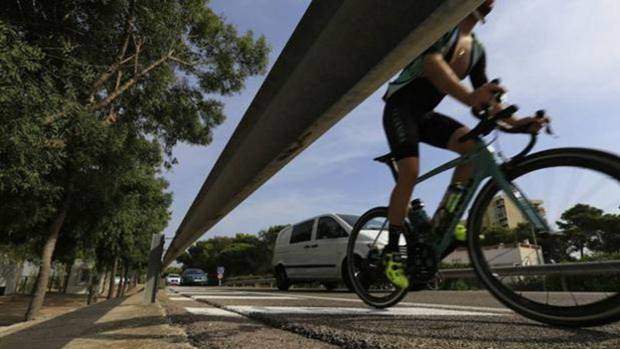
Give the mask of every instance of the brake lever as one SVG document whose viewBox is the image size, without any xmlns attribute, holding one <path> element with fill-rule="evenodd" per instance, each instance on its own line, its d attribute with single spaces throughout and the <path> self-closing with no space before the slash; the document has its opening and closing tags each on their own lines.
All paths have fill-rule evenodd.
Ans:
<svg viewBox="0 0 620 349">
<path fill-rule="evenodd" d="M 550 124 L 550 120 L 545 126 L 545 132 L 546 134 L 551 136 L 555 136 L 555 134 L 551 128 Z M 546 116 L 546 111 L 543 109 L 536 111 L 535 117 L 538 118 L 542 118 Z"/>
</svg>

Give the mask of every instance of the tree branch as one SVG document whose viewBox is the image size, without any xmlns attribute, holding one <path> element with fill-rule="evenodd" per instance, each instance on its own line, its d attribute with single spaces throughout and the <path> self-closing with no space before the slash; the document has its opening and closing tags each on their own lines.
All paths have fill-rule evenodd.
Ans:
<svg viewBox="0 0 620 349">
<path fill-rule="evenodd" d="M 177 62 L 178 63 L 189 66 L 195 66 L 196 64 L 197 63 L 193 63 L 185 61 L 177 57 L 173 56 L 171 56 L 170 59 Z"/>
<path fill-rule="evenodd" d="M 100 77 L 93 85 L 89 98 L 89 102 L 94 102 L 95 95 L 102 85 L 109 80 L 112 75 L 119 69 L 123 63 L 129 60 L 124 59 L 129 43 L 130 37 L 133 37 L 132 29 L 135 16 L 134 18 L 135 1 L 131 1 L 130 8 L 127 18 L 125 26 L 123 43 L 120 51 L 116 58 L 116 62 L 109 67 L 107 71 L 103 73 Z"/>
<path fill-rule="evenodd" d="M 171 50 L 165 55 L 161 57 L 150 65 L 141 71 L 136 75 L 132 78 L 127 81 L 118 88 L 111 93 L 104 99 L 98 103 L 92 105 L 91 110 L 96 110 L 105 107 L 120 96 L 123 93 L 135 84 L 152 70 L 159 66 L 171 58 L 174 51 Z"/>
</svg>

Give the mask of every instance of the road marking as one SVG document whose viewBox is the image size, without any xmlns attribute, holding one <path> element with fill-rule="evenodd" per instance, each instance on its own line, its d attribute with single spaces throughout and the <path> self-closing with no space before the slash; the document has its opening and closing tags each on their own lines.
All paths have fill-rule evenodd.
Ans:
<svg viewBox="0 0 620 349">
<path fill-rule="evenodd" d="M 189 295 L 214 295 L 231 294 L 244 295 L 251 294 L 255 294 L 257 293 L 249 292 L 242 292 L 236 291 L 232 292 L 216 291 L 187 291 L 185 292 L 180 292 L 180 294 Z"/>
<path fill-rule="evenodd" d="M 491 312 L 507 314 L 513 313 L 513 311 L 509 309 L 503 308 L 472 306 L 441 304 L 428 303 L 406 302 L 401 302 L 397 305 L 404 306 L 409 306 L 436 309 L 458 310 L 471 311 Z M 204 292 L 197 291 L 181 292 L 181 293 L 189 296 L 196 295 L 209 295 L 238 294 L 249 295 L 253 294 L 258 295 L 272 296 L 281 294 L 283 293 L 276 293 L 248 291 L 223 291 L 212 291 Z M 358 299 L 335 297 L 303 295 L 287 293 L 286 298 L 280 298 L 283 299 L 310 299 L 327 300 L 349 302 L 361 303 L 362 301 Z M 223 297 L 220 299 L 231 298 L 233 297 Z"/>
<path fill-rule="evenodd" d="M 186 297 L 169 297 L 169 300 L 174 301 L 191 301 L 191 299 Z"/>
<path fill-rule="evenodd" d="M 253 314 L 266 314 L 271 315 L 280 314 L 303 315 L 361 315 L 384 316 L 500 316 L 500 314 L 442 309 L 419 308 L 399 307 L 385 309 L 363 308 L 316 307 L 296 307 L 274 306 L 226 306 L 225 309 L 248 315 Z"/>
<path fill-rule="evenodd" d="M 234 295 L 230 296 L 210 295 L 195 295 L 190 297 L 197 300 L 202 299 L 210 299 L 233 300 L 288 300 L 292 300 L 299 299 L 294 297 L 280 296 L 246 296 Z"/>
<path fill-rule="evenodd" d="M 401 302 L 400 301 L 399 305 L 407 306 L 422 307 L 428 308 L 447 309 L 465 310 L 478 311 L 488 312 L 509 313 L 513 313 L 513 311 L 509 309 L 502 308 L 488 307 L 470 306 L 454 305 L 441 304 L 423 303 Z"/>
<path fill-rule="evenodd" d="M 233 312 L 217 308 L 194 307 L 186 307 L 185 310 L 192 314 L 201 315 L 213 316 L 226 317 L 243 317 L 240 314 Z"/>
<path fill-rule="evenodd" d="M 443 304 L 423 303 L 401 302 L 397 305 L 406 306 L 422 307 L 427 308 L 464 310 L 473 311 L 491 312 L 508 313 L 513 313 L 512 310 L 503 308 L 485 307 L 470 306 L 454 305 Z M 339 301 L 361 303 L 362 301 L 358 299 L 345 298 L 335 297 L 315 296 L 303 295 L 292 295 L 291 293 L 290 297 L 295 297 L 301 299 L 305 298 L 310 299 L 326 300 Z M 253 292 L 256 294 L 272 294 L 274 293 L 258 292 Z"/>
</svg>

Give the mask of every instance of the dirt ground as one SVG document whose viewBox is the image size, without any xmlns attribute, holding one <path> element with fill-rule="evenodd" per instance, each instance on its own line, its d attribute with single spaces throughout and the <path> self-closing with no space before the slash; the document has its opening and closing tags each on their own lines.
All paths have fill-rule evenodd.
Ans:
<svg viewBox="0 0 620 349">
<path fill-rule="evenodd" d="M 157 304 L 143 304 L 144 293 L 136 293 L 132 295 L 101 302 L 50 318 L 11 326 L 4 331 L 0 328 L 0 349 L 22 349 L 26 348 L 51 349 L 191 349 L 184 332 L 178 328 L 170 326 L 161 307 Z"/>
<path fill-rule="evenodd" d="M 62 314 L 86 305 L 86 295 L 74 295 L 60 294 L 55 292 L 46 294 L 44 305 L 41 312 L 41 316 L 46 317 L 50 317 Z M 11 295 L 9 296 L 0 296 L 0 326 L 8 326 L 23 321 L 31 297 L 27 295 Z"/>
<path fill-rule="evenodd" d="M 39 318 L 48 318 L 63 314 L 82 307 L 86 306 L 87 294 L 80 295 L 64 294 L 56 292 L 47 292 L 44 304 L 40 314 Z M 0 296 L 0 327 L 12 325 L 23 321 L 31 298 L 30 295 L 18 295 Z M 140 287 L 135 287 L 127 291 L 127 295 L 131 295 L 139 291 Z M 101 296 L 93 301 L 94 303 L 106 300 L 105 296 Z"/>
</svg>

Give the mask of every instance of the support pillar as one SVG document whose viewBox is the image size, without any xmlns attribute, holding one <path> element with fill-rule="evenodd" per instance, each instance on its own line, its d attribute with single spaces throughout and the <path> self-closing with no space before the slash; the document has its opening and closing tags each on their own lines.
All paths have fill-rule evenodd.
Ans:
<svg viewBox="0 0 620 349">
<path fill-rule="evenodd" d="M 162 257 L 164 245 L 164 234 L 160 233 L 152 234 L 151 248 L 150 252 L 146 286 L 145 287 L 144 303 L 147 304 L 153 303 L 156 301 L 158 286 L 158 282 L 160 277 L 162 264 Z"/>
</svg>

